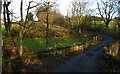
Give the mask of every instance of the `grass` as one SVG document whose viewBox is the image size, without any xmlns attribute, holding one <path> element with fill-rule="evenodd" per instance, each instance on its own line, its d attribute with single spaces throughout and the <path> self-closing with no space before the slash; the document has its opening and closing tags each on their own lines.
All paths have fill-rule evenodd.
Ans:
<svg viewBox="0 0 120 74">
<path fill-rule="evenodd" d="M 72 46 L 72 45 L 84 42 L 87 40 L 89 40 L 89 38 L 85 38 L 81 39 L 82 38 L 78 39 L 71 39 L 57 38 L 49 38 L 49 45 L 48 49 L 50 49 L 58 47 L 68 46 Z M 41 38 L 35 38 L 33 39 L 25 39 L 23 42 L 23 46 L 25 46 L 29 48 L 33 51 L 44 51 L 45 47 L 45 39 Z M 18 44 L 19 46 L 19 41 Z"/>
<path fill-rule="evenodd" d="M 36 52 L 25 54 L 20 58 L 18 60 L 18 58 L 11 60 L 7 60 L 4 62 L 11 62 L 11 66 L 8 66 L 7 63 L 4 63 L 3 68 L 4 66 L 4 70 L 2 71 L 7 72 L 8 70 L 13 71 L 29 72 L 33 71 L 38 72 L 50 72 L 56 67 L 63 63 L 67 62 L 67 60 L 73 56 L 74 56 L 81 52 L 81 51 L 77 52 L 69 52 L 69 53 L 70 54 L 66 55 L 67 53 L 64 53 L 60 55 L 54 55 L 54 56 L 50 54 L 40 53 L 42 52 Z M 56 47 L 66 46 L 70 45 L 74 45 L 75 42 L 76 44 L 79 43 L 85 42 L 86 40 L 90 40 L 90 39 L 89 35 L 88 37 L 84 37 L 82 40 L 82 38 L 76 39 L 69 39 L 57 38 L 53 38 L 49 39 L 49 41 L 51 44 L 51 45 L 55 43 L 56 45 Z M 28 45 L 30 48 L 30 46 L 33 47 L 34 50 L 34 47 L 38 46 L 38 48 L 43 48 L 44 42 L 45 44 L 45 39 L 39 38 L 36 38 L 32 39 L 26 39 L 24 40 L 24 44 Z M 92 41 L 89 42 L 92 43 Z M 35 44 L 38 43 L 37 45 Z M 26 40 L 26 44 L 25 42 Z M 30 45 L 31 44 L 33 45 Z"/>
<path fill-rule="evenodd" d="M 63 54 L 58 56 L 57 55 L 55 56 L 43 54 L 39 54 L 38 52 L 38 54 L 34 53 L 35 54 L 30 53 L 30 55 L 26 54 L 28 57 L 21 57 L 26 61 L 28 58 L 27 64 L 30 59 L 31 63 L 35 63 L 31 65 L 34 65 L 36 67 L 37 64 L 37 66 L 40 65 L 33 62 L 37 59 L 37 63 L 39 63 L 39 61 L 41 61 L 46 65 L 41 67 L 42 68 L 37 67 L 39 70 L 45 71 L 47 70 L 41 70 L 44 69 L 49 69 L 53 68 L 51 66 L 57 65 L 57 63 L 62 61 L 65 60 L 66 60 L 66 56 L 63 56 Z M 78 45 L 77 44 L 85 42 L 91 39 L 93 37 L 90 35 L 83 36 L 86 34 L 80 34 L 82 35 L 78 36 L 78 38 L 49 38 L 49 49 L 58 47 L 71 46 L 76 45 L 74 44 Z M 44 51 L 45 47 L 45 38 L 32 38 L 34 39 L 26 38 L 28 39 L 24 39 L 23 42 L 23 46 L 25 46 L 29 48 L 30 50 L 35 51 Z M 50 30 L 57 32 L 55 31 L 62 33 L 63 36 L 68 35 L 70 34 L 68 34 L 63 32 L 67 32 L 67 30 L 66 29 L 62 29 L 54 28 L 50 27 Z M 104 27 L 103 21 L 99 22 L 95 22 L 97 23 L 97 26 L 98 30 L 102 29 L 103 31 Z M 16 65 L 17 63 L 19 67 L 23 66 L 18 63 L 20 59 L 15 59 L 15 62 L 12 62 L 12 66 L 14 66 L 15 67 L 15 71 L 16 71 Z M 29 63 L 27 67 L 32 68 L 28 70 L 32 71 L 33 69 L 34 68 L 30 66 L 30 65 Z M 93 43 L 98 44 L 98 42 L 96 41 L 91 42 L 89 43 Z M 19 46 L 19 41 L 17 41 L 17 45 Z M 10 63 L 8 62 L 12 60 L 8 60 L 4 61 Z M 30 56 L 32 56 L 34 57 L 30 58 Z M 3 30 L 4 31 L 5 31 L 4 27 Z M 34 55 L 38 55 L 37 56 L 33 56 Z M 71 55 L 71 53 L 68 54 Z M 74 36 L 76 35 L 71 35 Z M 4 66 L 7 67 L 9 66 Z M 5 69 L 7 69 L 6 67 Z M 34 69 L 36 70 L 36 68 Z M 94 29 L 94 26 L 93 27 Z"/>
<path fill-rule="evenodd" d="M 6 69 L 2 71 L 7 72 L 7 70 L 13 71 L 11 70 L 16 71 L 16 70 L 19 71 L 19 70 L 22 71 L 19 69 L 25 70 L 29 72 L 30 71 L 36 71 L 36 69 L 41 72 L 42 70 L 42 72 L 46 72 L 51 70 L 58 65 L 66 61 L 71 57 L 68 56 L 72 56 L 74 55 L 73 53 L 77 54 L 74 52 L 69 52 L 69 55 L 66 56 L 67 53 L 66 53 L 59 55 L 55 55 L 55 56 L 48 54 L 43 53 L 39 52 L 41 53 L 37 52 L 38 53 L 34 52 L 35 53 L 31 52 L 33 53 L 24 54 L 22 57 L 10 60 L 6 60 L 3 62 L 5 62 L 3 66 L 4 69 Z M 49 49 L 57 47 L 70 46 L 72 46 L 76 44 L 77 46 L 77 44 L 85 42 L 92 39 L 93 37 L 93 36 L 91 33 L 90 35 L 86 34 L 81 34 L 76 38 L 77 37 L 71 38 L 49 38 Z M 26 38 L 28 39 L 24 39 L 23 42 L 23 46 L 26 46 L 27 47 L 33 51 L 44 51 L 45 47 L 45 38 L 32 38 L 34 39 Z M 17 41 L 17 45 L 19 46 L 19 41 Z M 66 35 L 68 35 L 67 32 Z M 74 36 L 76 35 L 71 35 Z M 9 65 L 10 62 L 10 67 Z"/>
<path fill-rule="evenodd" d="M 23 46 L 25 46 L 29 48 L 33 51 L 40 51 L 45 48 L 45 39 L 39 38 L 35 38 L 33 39 L 25 39 L 23 42 Z"/>
<path fill-rule="evenodd" d="M 2 27 L 2 31 L 5 32 L 5 27 Z"/>
</svg>

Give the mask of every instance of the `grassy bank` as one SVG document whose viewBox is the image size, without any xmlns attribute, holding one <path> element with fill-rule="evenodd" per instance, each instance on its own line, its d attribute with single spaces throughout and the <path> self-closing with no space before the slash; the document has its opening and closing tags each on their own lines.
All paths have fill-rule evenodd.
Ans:
<svg viewBox="0 0 120 74">
<path fill-rule="evenodd" d="M 49 38 L 48 42 L 49 40 L 49 45 L 48 49 L 50 49 L 58 47 L 69 46 L 76 45 L 80 43 L 83 43 L 84 42 L 92 39 L 92 36 L 88 35 L 90 36 L 82 38 L 83 34 L 82 35 L 80 38 L 74 39 L 72 39 L 68 38 L 70 39 L 60 38 Z M 44 51 L 46 43 L 45 45 L 45 41 L 46 42 L 44 38 L 35 38 L 31 39 L 24 39 L 23 42 L 23 46 L 25 46 L 29 48 L 30 50 L 35 51 Z M 19 45 L 19 40 L 17 43 L 18 47 Z"/>
</svg>

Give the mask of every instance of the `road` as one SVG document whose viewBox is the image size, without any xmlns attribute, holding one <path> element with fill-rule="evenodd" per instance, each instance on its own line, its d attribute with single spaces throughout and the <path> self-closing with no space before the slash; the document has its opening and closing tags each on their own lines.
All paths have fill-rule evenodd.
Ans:
<svg viewBox="0 0 120 74">
<path fill-rule="evenodd" d="M 88 48 L 88 50 L 86 50 L 81 53 L 77 56 L 75 56 L 68 60 L 66 63 L 59 66 L 54 69 L 53 72 L 100 72 L 98 68 L 98 66 L 101 66 L 97 63 L 102 59 L 100 59 L 103 54 L 104 54 L 103 47 L 108 44 L 115 41 L 115 39 L 109 36 L 104 35 L 100 35 L 104 38 L 104 40 L 101 44 L 97 45 L 92 48 Z"/>
</svg>

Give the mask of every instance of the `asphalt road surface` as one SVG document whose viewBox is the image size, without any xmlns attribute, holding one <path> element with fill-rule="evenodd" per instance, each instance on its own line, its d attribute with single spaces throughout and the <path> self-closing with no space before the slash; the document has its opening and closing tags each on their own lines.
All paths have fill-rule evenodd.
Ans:
<svg viewBox="0 0 120 74">
<path fill-rule="evenodd" d="M 86 50 L 81 53 L 77 56 L 75 56 L 70 59 L 65 63 L 57 67 L 52 71 L 54 72 L 100 72 L 98 68 L 98 66 L 101 66 L 97 63 L 99 62 L 102 55 L 104 54 L 103 47 L 108 44 L 115 41 L 115 39 L 109 36 L 104 35 L 100 35 L 104 38 L 104 40 L 101 44 L 97 45 L 92 48 L 88 48 L 88 50 Z"/>
</svg>

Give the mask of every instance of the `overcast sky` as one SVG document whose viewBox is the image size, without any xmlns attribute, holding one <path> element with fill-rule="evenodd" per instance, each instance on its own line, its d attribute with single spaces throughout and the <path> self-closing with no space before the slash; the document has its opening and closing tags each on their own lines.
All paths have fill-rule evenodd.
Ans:
<svg viewBox="0 0 120 74">
<path fill-rule="evenodd" d="M 63 15 L 66 16 L 67 15 L 67 10 L 70 10 L 71 7 L 70 7 L 70 3 L 75 0 L 50 0 L 50 1 L 56 2 L 58 6 L 57 6 L 57 8 L 63 16 Z M 12 3 L 10 4 L 9 9 L 10 9 L 10 11 L 11 11 L 15 13 L 14 16 L 20 17 L 20 2 L 21 0 L 12 0 Z M 86 1 L 87 2 L 87 1 L 90 1 L 91 3 L 89 7 L 95 9 L 97 6 L 95 2 L 96 0 L 82 0 L 82 1 Z M 28 2 L 31 1 L 31 0 L 23 0 L 24 1 L 24 4 L 23 5 L 24 5 L 23 7 L 24 7 L 24 10 L 23 11 L 24 11 L 24 17 L 26 15 L 26 8 L 27 7 L 26 4 L 28 5 Z M 40 2 L 41 0 L 32 0 L 36 2 Z M 32 10 L 32 13 L 35 13 L 35 9 Z M 100 0 L 97 0 L 100 1 Z M 43 0 L 42 0 L 43 1 Z M 77 0 L 76 0 L 77 1 Z"/>
<path fill-rule="evenodd" d="M 57 2 L 57 6 L 58 4 L 57 8 L 60 12 L 61 14 L 65 16 L 67 14 L 67 10 L 71 9 L 69 8 L 69 4 L 70 4 L 72 0 L 49 0 L 52 1 Z M 10 11 L 14 12 L 15 13 L 14 16 L 19 17 L 20 17 L 20 1 L 22 0 L 12 0 L 12 2 L 9 7 Z M 32 0 L 23 0 L 24 2 L 23 6 L 24 4 L 23 8 L 24 6 L 23 12 L 24 10 L 24 17 L 26 14 L 26 6 L 27 8 L 26 3 L 28 6 L 28 2 Z M 42 1 L 40 0 L 34 0 L 32 1 L 38 2 Z M 32 13 L 35 13 L 35 9 L 32 9 Z M 3 16 L 3 15 L 2 14 L 2 16 Z"/>
<path fill-rule="evenodd" d="M 57 9 L 61 12 L 60 13 L 65 16 L 67 15 L 67 11 L 70 10 L 70 3 L 74 0 L 49 0 L 55 2 L 56 2 L 58 6 L 57 5 Z M 20 1 L 22 0 L 11 0 L 12 2 L 9 7 L 10 11 L 14 12 L 15 13 L 14 16 L 19 17 L 20 17 Z M 24 13 L 24 17 L 26 14 L 26 6 L 27 8 L 26 3 L 28 6 L 28 2 L 32 0 L 23 0 L 24 2 L 23 6 L 24 4 L 23 8 L 24 6 L 24 11 L 23 9 Z M 32 1 L 38 2 L 42 1 L 40 0 L 34 0 Z M 35 13 L 35 9 L 34 10 L 33 8 L 32 13 Z M 82 0 L 85 1 L 91 1 L 89 0 Z M 93 5 L 92 7 L 94 8 L 96 6 Z M 92 1 L 94 0 L 90 0 Z M 3 18 L 3 15 L 2 16 Z"/>
</svg>

